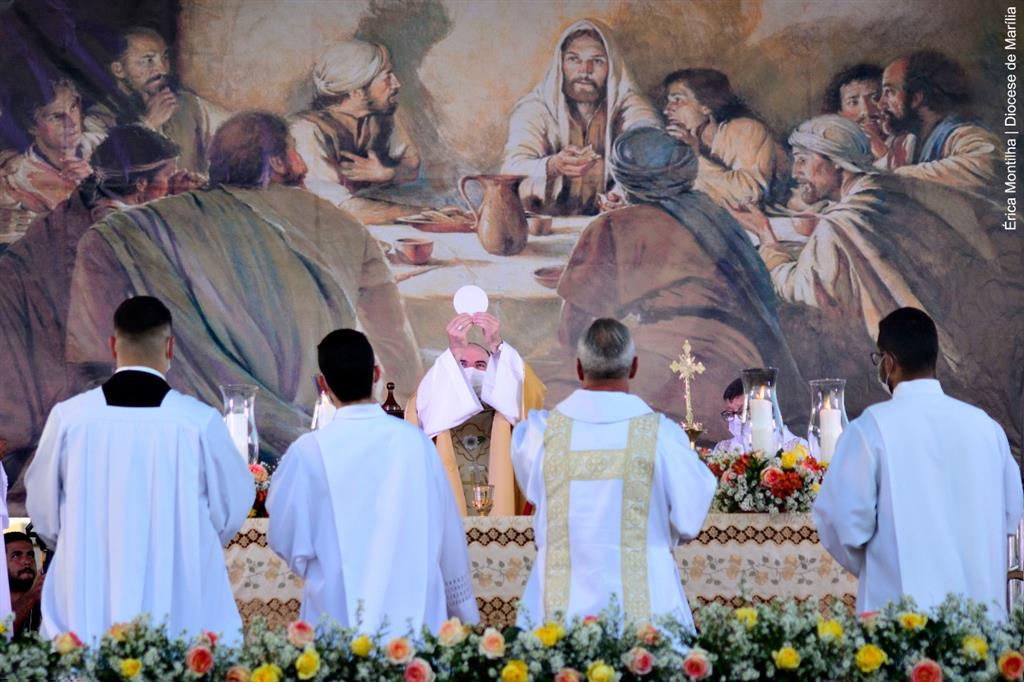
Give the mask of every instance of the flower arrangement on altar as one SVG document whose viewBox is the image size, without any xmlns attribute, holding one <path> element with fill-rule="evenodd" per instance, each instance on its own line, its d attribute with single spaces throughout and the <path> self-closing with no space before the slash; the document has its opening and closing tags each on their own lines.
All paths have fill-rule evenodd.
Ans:
<svg viewBox="0 0 1024 682">
<path fill-rule="evenodd" d="M 731 450 L 715 452 L 703 448 L 699 452 L 701 458 L 718 479 L 718 486 L 712 504 L 712 511 L 724 513 L 753 512 L 768 513 L 794 512 L 805 513 L 810 511 L 827 467 L 810 455 L 806 447 L 801 444 L 787 451 L 781 450 L 769 458 L 760 450 L 745 452 Z"/>
<path fill-rule="evenodd" d="M 262 463 L 253 463 L 248 465 L 249 470 L 253 477 L 255 485 L 255 497 L 253 506 L 248 515 L 251 518 L 267 518 L 268 515 L 265 504 L 270 485 L 271 473 Z"/>
<path fill-rule="evenodd" d="M 358 629 L 293 622 L 285 629 L 273 630 L 255 624 L 242 647 L 225 647 L 212 632 L 189 641 L 171 638 L 163 626 L 153 626 L 144 618 L 111 627 L 96 647 L 88 648 L 71 632 L 49 641 L 32 634 L 11 641 L 0 635 L 0 678 L 31 682 L 66 679 L 113 681 L 278 682 L 344 680 L 431 682 L 435 680 L 499 680 L 503 682 L 627 682 L 673 680 L 908 680 L 915 682 L 946 680 L 1021 680 L 1024 676 L 1024 610 L 1017 608 L 1005 624 L 989 621 L 984 607 L 952 597 L 928 613 L 918 612 L 910 600 L 888 605 L 883 611 L 854 617 L 838 602 L 824 613 L 814 604 L 787 601 L 734 608 L 713 604 L 695 611 L 700 633 L 690 633 L 675 620 L 620 628 L 617 609 L 575 621 L 568 627 L 549 622 L 530 629 L 471 628 L 452 618 L 435 632 L 387 638 Z"/>
</svg>

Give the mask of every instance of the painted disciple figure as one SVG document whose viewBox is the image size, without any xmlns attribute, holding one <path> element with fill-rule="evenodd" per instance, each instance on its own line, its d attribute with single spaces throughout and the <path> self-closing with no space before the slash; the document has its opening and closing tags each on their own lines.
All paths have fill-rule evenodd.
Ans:
<svg viewBox="0 0 1024 682">
<path fill-rule="evenodd" d="M 512 428 L 524 418 L 528 410 L 540 408 L 544 404 L 545 387 L 512 346 L 501 338 L 498 319 L 487 313 L 457 315 L 448 325 L 449 346 L 423 378 L 406 414 L 407 419 L 421 426 L 428 436 L 434 438 L 459 510 L 466 516 L 473 484 L 485 482 L 495 486 L 492 514 L 502 516 L 523 513 L 523 503 L 514 479 L 510 453 Z M 475 325 L 483 331 L 483 345 L 468 342 L 468 334 Z"/>
<path fill-rule="evenodd" d="M 870 141 L 873 155 L 877 158 L 884 156 L 888 151 L 882 120 L 883 116 L 880 106 L 882 68 L 874 64 L 860 63 L 843 69 L 834 76 L 826 88 L 822 104 L 822 113 L 840 115 L 858 124 Z"/>
<path fill-rule="evenodd" d="M 161 297 L 175 314 L 178 350 L 171 382 L 211 403 L 220 403 L 219 384 L 249 383 L 260 387 L 257 420 L 262 449 L 276 456 L 310 426 L 309 411 L 317 396 L 311 379 L 318 371 L 310 349 L 332 328 L 362 326 L 374 341 L 385 371 L 401 388 L 414 386 L 421 373 L 418 351 L 392 274 L 375 239 L 355 218 L 300 187 L 305 170 L 283 119 L 262 111 L 235 115 L 218 129 L 211 146 L 210 186 L 103 219 L 82 239 L 76 263 L 68 325 L 68 359 L 81 362 L 103 360 L 103 321 L 111 302 L 127 294 L 147 293 Z"/>
<path fill-rule="evenodd" d="M 834 341 L 827 354 L 834 369 L 845 358 L 863 357 L 871 351 L 873 333 L 882 317 L 895 308 L 910 306 L 924 310 L 937 320 L 940 345 L 939 370 L 950 393 L 975 396 L 975 402 L 1003 425 L 1016 448 L 1020 442 L 1021 386 L 1024 381 L 1024 345 L 1000 334 L 984 333 L 998 324 L 1014 329 L 1024 328 L 1024 283 L 1019 256 L 1016 263 L 996 255 L 1011 251 L 994 239 L 999 237 L 966 211 L 942 211 L 917 199 L 919 180 L 875 174 L 869 141 L 857 125 L 840 116 L 824 115 L 801 124 L 789 139 L 794 151 L 794 175 L 807 202 L 829 201 L 809 239 L 797 255 L 779 245 L 767 219 L 760 212 L 735 213 L 760 239 L 759 251 L 780 300 L 823 313 L 830 320 L 824 331 Z M 839 365 L 839 375 L 848 377 L 848 392 L 862 372 Z M 946 189 L 951 200 L 968 196 Z"/>
<path fill-rule="evenodd" d="M 71 280 L 79 241 L 90 226 L 112 213 L 198 186 L 200 179 L 189 172 L 176 170 L 177 146 L 162 135 L 138 125 L 114 127 L 92 155 L 93 172 L 68 199 L 32 223 L 23 237 L 0 256 L 0 354 L 8 360 L 0 365 L 0 431 L 11 450 L 4 460 L 12 481 L 9 501 L 18 516 L 24 514 L 24 471 L 52 406 L 84 389 L 92 377 L 87 368 L 65 362 L 65 336 L 71 290 Z"/>
<path fill-rule="evenodd" d="M 551 64 L 543 81 L 517 103 L 510 116 L 508 137 L 501 172 L 527 176 L 520 186 L 520 195 L 528 211 L 560 214 L 595 214 L 599 210 L 600 196 L 611 188 L 611 173 L 605 158 L 618 135 L 637 125 L 660 125 L 658 114 L 634 83 L 608 28 L 595 20 L 580 20 L 565 30 L 555 48 Z"/>
<path fill-rule="evenodd" d="M 664 78 L 666 130 L 673 137 L 691 146 L 698 159 L 698 172 L 693 189 L 705 193 L 722 206 L 735 207 L 750 204 L 764 205 L 774 194 L 777 182 L 784 174 L 785 155 L 769 130 L 734 92 L 726 75 L 714 69 L 692 68 L 673 72 Z"/>
<path fill-rule="evenodd" d="M 742 226 L 707 195 L 691 190 L 700 166 L 692 148 L 658 128 L 644 127 L 630 130 L 617 140 L 610 159 L 615 179 L 623 187 L 631 206 L 604 214 L 589 224 L 578 240 L 557 289 L 564 302 L 558 335 L 564 347 L 572 348 L 595 317 L 612 317 L 632 323 L 642 367 L 635 383 L 636 394 L 681 419 L 683 411 L 679 380 L 667 369 L 680 351 L 683 339 L 690 338 L 694 354 L 709 368 L 693 388 L 696 417 L 720 439 L 727 435 L 719 418 L 720 387 L 733 381 L 738 367 L 778 366 L 783 415 L 799 430 L 804 408 L 802 379 L 781 330 L 771 280 Z"/>
<path fill-rule="evenodd" d="M 127 30 L 120 39 L 116 55 L 109 68 L 117 81 L 119 90 L 112 103 L 97 103 L 87 110 L 84 125 L 87 131 L 104 136 L 114 126 L 119 124 L 138 123 L 161 133 L 177 144 L 181 150 L 178 163 L 182 169 L 203 173 L 207 171 L 211 140 L 215 130 L 227 117 L 226 112 L 203 98 L 180 86 L 173 74 L 170 52 L 163 37 L 151 29 L 135 27 Z"/>
<path fill-rule="evenodd" d="M 354 38 L 331 47 L 317 60 L 312 77 L 316 95 L 311 108 L 296 115 L 290 127 L 297 149 L 307 165 L 306 187 L 324 199 L 348 211 L 366 223 L 389 222 L 416 209 L 375 199 L 360 197 L 361 190 L 388 186 L 416 180 L 420 165 L 420 154 L 395 116 L 401 84 L 394 73 L 387 48 Z"/>
<path fill-rule="evenodd" d="M 29 83 L 16 95 L 12 110 L 19 126 L 32 140 L 30 146 L 21 153 L 11 150 L 0 152 L 0 232 L 7 241 L 13 241 L 23 234 L 33 219 L 52 210 L 69 196 L 77 185 L 91 173 L 88 158 L 97 139 L 96 135 L 83 135 L 81 123 L 81 98 L 74 84 L 69 79 L 59 78 L 51 82 Z"/>
<path fill-rule="evenodd" d="M 894 135 L 903 135 L 902 143 L 893 145 L 883 161 L 884 167 L 898 174 L 921 179 L 988 197 L 1000 194 L 1000 168 L 1002 157 L 1001 144 L 993 133 L 972 120 L 965 111 L 972 101 L 966 73 L 959 64 L 938 52 L 920 51 L 896 60 L 887 66 L 883 75 L 881 100 L 886 128 Z"/>
</svg>

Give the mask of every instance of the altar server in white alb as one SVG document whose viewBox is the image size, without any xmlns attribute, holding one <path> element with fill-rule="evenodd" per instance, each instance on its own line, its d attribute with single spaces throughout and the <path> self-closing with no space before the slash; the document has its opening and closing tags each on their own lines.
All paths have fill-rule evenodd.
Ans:
<svg viewBox="0 0 1024 682">
<path fill-rule="evenodd" d="M 55 405 L 46 422 L 37 452 L 26 476 L 27 508 L 40 538 L 55 551 L 42 594 L 42 633 L 46 638 L 71 630 L 87 643 L 95 643 L 111 625 L 148 612 L 156 622 L 166 620 L 170 632 L 195 636 L 205 629 L 220 633 L 226 643 L 241 643 L 241 623 L 224 562 L 223 547 L 241 528 L 256 495 L 252 477 L 234 445 L 218 411 L 170 388 L 165 379 L 174 350 L 170 311 L 157 298 L 142 296 L 125 300 L 114 313 L 114 333 L 109 343 L 118 370 L 103 385 Z"/>
<path fill-rule="evenodd" d="M 4 623 L 12 616 L 12 609 L 6 560 L 0 562 L 0 623 Z M 2 464 L 0 462 L 0 532 L 9 526 L 10 522 L 6 501 L 7 493 L 7 476 Z M 4 444 L 0 441 L 0 453 L 3 452 Z"/>
<path fill-rule="evenodd" d="M 373 386 L 381 377 L 370 343 L 362 333 L 345 328 L 329 333 L 318 346 L 320 385 L 338 409 L 329 424 L 296 440 L 284 455 L 274 475 L 267 503 L 269 517 L 268 543 L 305 582 L 300 617 L 315 624 L 326 614 L 343 626 L 359 626 L 362 631 L 375 632 L 387 619 L 387 631 L 397 635 L 426 626 L 435 632 L 448 617 L 456 616 L 466 623 L 476 623 L 479 617 L 470 577 L 465 532 L 442 465 L 432 442 L 412 424 L 386 414 L 372 398 Z"/>
<path fill-rule="evenodd" d="M 1024 511 L 1020 470 L 1011 456 L 1005 431 L 982 410 L 945 395 L 934 372 L 939 351 L 936 327 L 926 313 L 916 308 L 900 308 L 880 321 L 874 362 L 878 363 L 880 379 L 893 398 L 870 407 L 843 432 L 814 507 L 814 519 L 822 543 L 839 563 L 859 578 L 857 611 L 874 611 L 904 596 L 911 596 L 921 610 L 930 609 L 952 592 L 985 603 L 994 619 L 1006 619 L 1007 536 L 1014 531 Z"/>
<path fill-rule="evenodd" d="M 583 385 L 551 411 L 531 411 L 527 420 L 516 427 L 513 434 L 513 466 L 528 498 L 537 507 L 534 528 L 538 555 L 520 604 L 519 621 L 521 627 L 562 616 L 564 621 L 601 613 L 615 597 L 628 621 L 647 624 L 662 615 L 673 615 L 692 629 L 693 623 L 671 548 L 697 536 L 705 519 L 717 484 L 715 477 L 692 449 L 682 428 L 629 392 L 629 380 L 635 376 L 638 365 L 633 341 L 628 328 L 613 319 L 597 319 L 578 343 L 577 372 Z"/>
</svg>

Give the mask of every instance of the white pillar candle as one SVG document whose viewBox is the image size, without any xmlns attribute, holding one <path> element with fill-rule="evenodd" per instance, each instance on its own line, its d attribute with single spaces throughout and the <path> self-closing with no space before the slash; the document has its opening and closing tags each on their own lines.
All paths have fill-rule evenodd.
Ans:
<svg viewBox="0 0 1024 682">
<path fill-rule="evenodd" d="M 762 451 L 767 455 L 775 455 L 772 433 L 773 410 L 771 401 L 764 399 L 751 399 L 749 403 L 751 424 L 752 449 Z"/>
<path fill-rule="evenodd" d="M 827 407 L 823 407 L 820 413 L 820 441 L 821 445 L 820 458 L 823 463 L 829 463 L 834 453 L 837 441 L 842 432 L 841 414 L 839 410 Z"/>
<path fill-rule="evenodd" d="M 248 462 L 248 423 L 247 414 L 240 412 L 229 412 L 225 417 L 225 422 L 232 440 L 239 453 L 246 462 Z"/>
</svg>

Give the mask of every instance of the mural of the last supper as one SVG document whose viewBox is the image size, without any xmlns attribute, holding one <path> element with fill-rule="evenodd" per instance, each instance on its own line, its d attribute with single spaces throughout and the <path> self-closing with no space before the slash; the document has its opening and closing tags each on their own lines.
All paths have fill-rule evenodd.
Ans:
<svg viewBox="0 0 1024 682">
<path fill-rule="evenodd" d="M 6 0 L 0 4 L 0 427 L 13 514 L 22 509 L 24 473 L 52 406 L 109 375 L 111 319 L 116 304 L 134 293 L 158 296 L 173 312 L 176 351 L 168 377 L 173 386 L 217 406 L 225 383 L 257 385 L 256 416 L 263 458 L 274 459 L 309 425 L 317 399 L 316 343 L 339 326 L 365 329 L 401 404 L 448 343 L 454 293 L 468 283 L 485 290 L 502 338 L 519 352 L 554 404 L 575 387 L 575 342 L 595 317 L 614 317 L 633 329 L 640 361 L 634 390 L 655 409 L 684 418 L 683 384 L 671 367 L 686 341 L 705 371 L 692 378 L 692 408 L 708 444 L 729 437 L 722 393 L 744 368 L 775 366 L 783 419 L 795 434 L 804 435 L 810 411 L 810 379 L 844 378 L 849 416 L 888 396 L 871 361 L 879 320 L 897 307 L 916 306 L 936 319 L 940 342 L 939 376 L 947 392 L 981 407 L 1001 423 L 1019 455 L 1024 374 L 1024 240 L 1011 222 L 1017 154 L 1005 119 L 1015 18 L 996 2 L 836 0 L 353 0 L 341 2 L 286 0 Z"/>
</svg>

